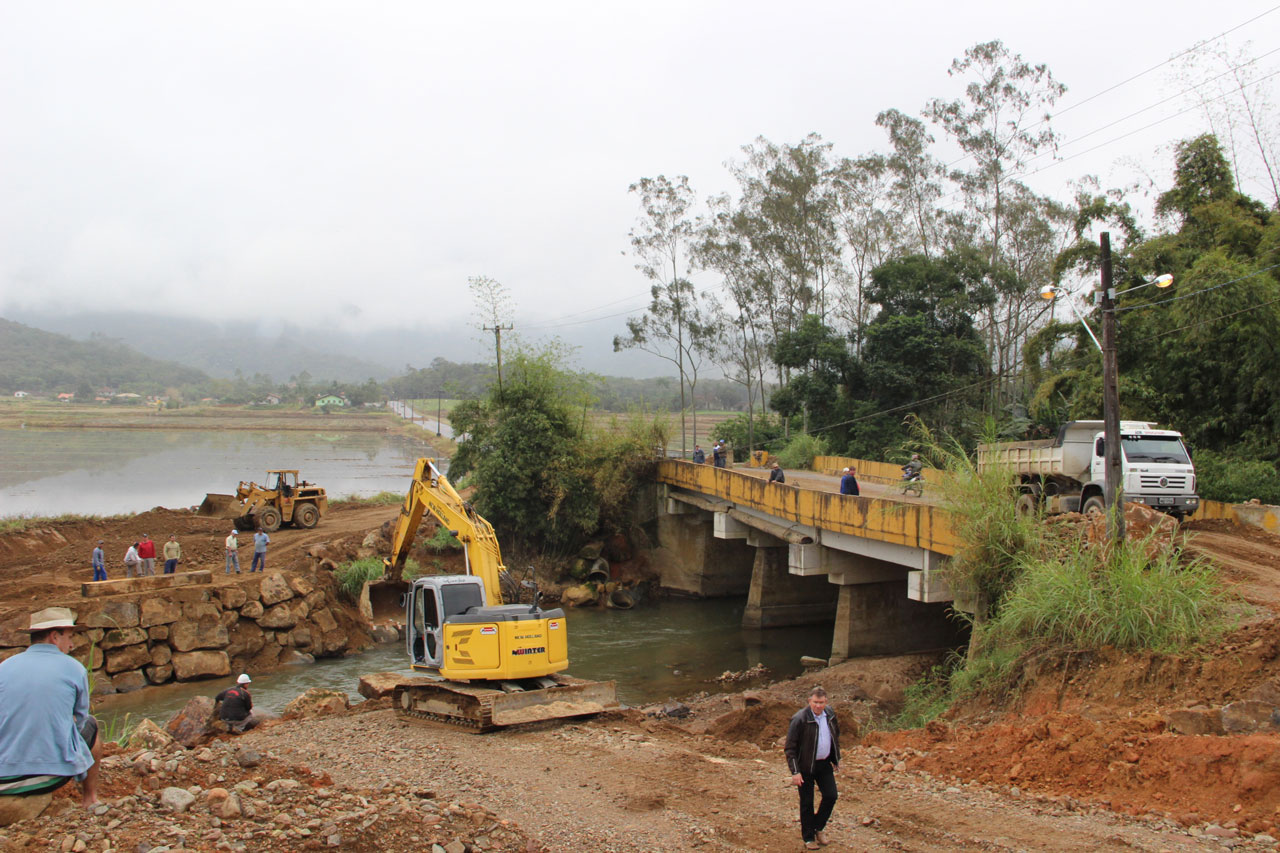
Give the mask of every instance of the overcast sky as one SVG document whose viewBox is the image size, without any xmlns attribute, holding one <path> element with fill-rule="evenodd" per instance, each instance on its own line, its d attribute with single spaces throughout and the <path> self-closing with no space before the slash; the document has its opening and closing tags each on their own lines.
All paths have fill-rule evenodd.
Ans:
<svg viewBox="0 0 1280 853">
<path fill-rule="evenodd" d="M 641 176 L 687 174 L 701 196 L 733 188 L 724 164 L 758 136 L 791 144 L 816 131 L 848 157 L 886 147 L 874 116 L 889 107 L 916 114 L 930 97 L 958 97 L 961 83 L 946 74 L 950 61 L 976 42 L 997 38 L 1032 62 L 1043 62 L 1070 89 L 1058 108 L 1070 107 L 1203 40 L 1262 15 L 1227 38 L 1260 54 L 1280 47 L 1280 13 L 1272 1 L 1136 0 L 1060 4 L 1009 2 L 622 2 L 74 2 L 5 0 L 0 9 L 0 315 L 16 310 L 148 310 L 225 320 L 251 318 L 365 328 L 457 328 L 472 318 L 467 277 L 486 274 L 508 285 L 524 332 L 606 341 L 646 300 L 647 284 L 626 252 L 638 205 L 626 187 Z M 1032 175 L 1034 188 L 1068 197 L 1068 182 L 1092 172 L 1108 183 L 1168 174 L 1168 144 L 1203 128 L 1195 111 Z M 1178 99 L 1072 144 L 1075 139 L 1179 91 L 1166 66 L 1061 115 L 1055 122 L 1069 156 L 1183 110 L 1191 102 Z"/>
</svg>

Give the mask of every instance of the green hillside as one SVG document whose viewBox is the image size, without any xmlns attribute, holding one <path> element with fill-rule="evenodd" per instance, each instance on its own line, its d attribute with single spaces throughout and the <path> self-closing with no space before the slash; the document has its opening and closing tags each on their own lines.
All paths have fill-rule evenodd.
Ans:
<svg viewBox="0 0 1280 853">
<path fill-rule="evenodd" d="M 201 371 L 142 355 L 119 341 L 100 336 L 82 342 L 0 318 L 0 392 L 23 390 L 34 393 L 60 391 L 75 392 L 84 383 L 94 389 L 104 386 L 141 393 L 157 393 L 169 387 L 191 385 L 207 382 L 209 377 Z"/>
</svg>

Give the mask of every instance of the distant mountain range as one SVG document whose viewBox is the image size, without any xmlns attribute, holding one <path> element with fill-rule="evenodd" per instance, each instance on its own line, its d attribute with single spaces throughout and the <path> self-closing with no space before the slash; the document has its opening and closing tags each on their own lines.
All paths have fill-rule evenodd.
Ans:
<svg viewBox="0 0 1280 853">
<path fill-rule="evenodd" d="M 208 380 L 208 376 L 201 370 L 145 356 L 119 342 L 103 338 L 81 341 L 0 318 L 0 389 L 38 391 L 65 388 L 73 389 L 83 384 L 93 391 L 103 387 L 135 386 L 162 389 L 166 387 L 197 384 Z"/>
</svg>

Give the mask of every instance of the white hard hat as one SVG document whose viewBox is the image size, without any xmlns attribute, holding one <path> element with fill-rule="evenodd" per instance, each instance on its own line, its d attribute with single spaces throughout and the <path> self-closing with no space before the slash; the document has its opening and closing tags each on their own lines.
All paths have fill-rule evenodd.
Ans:
<svg viewBox="0 0 1280 853">
<path fill-rule="evenodd" d="M 242 673 L 237 679 L 237 684 L 247 684 L 251 683 L 251 679 L 246 673 Z"/>
<path fill-rule="evenodd" d="M 236 529 L 234 529 L 230 532 L 234 535 L 238 534 L 238 530 Z"/>
</svg>

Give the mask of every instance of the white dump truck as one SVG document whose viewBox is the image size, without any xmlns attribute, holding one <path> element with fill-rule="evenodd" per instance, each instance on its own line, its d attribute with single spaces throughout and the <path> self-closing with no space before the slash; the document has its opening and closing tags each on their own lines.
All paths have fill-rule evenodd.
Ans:
<svg viewBox="0 0 1280 853">
<path fill-rule="evenodd" d="M 1005 469 L 1019 479 L 1018 510 L 1029 513 L 1042 506 L 1047 513 L 1104 511 L 1105 450 L 1103 421 L 1097 420 L 1067 422 L 1053 439 L 978 445 L 978 470 Z M 1195 511 L 1199 505 L 1193 464 L 1179 432 L 1159 429 L 1147 422 L 1121 421 L 1123 479 L 1120 490 L 1125 501 L 1138 502 L 1180 518 Z"/>
</svg>

